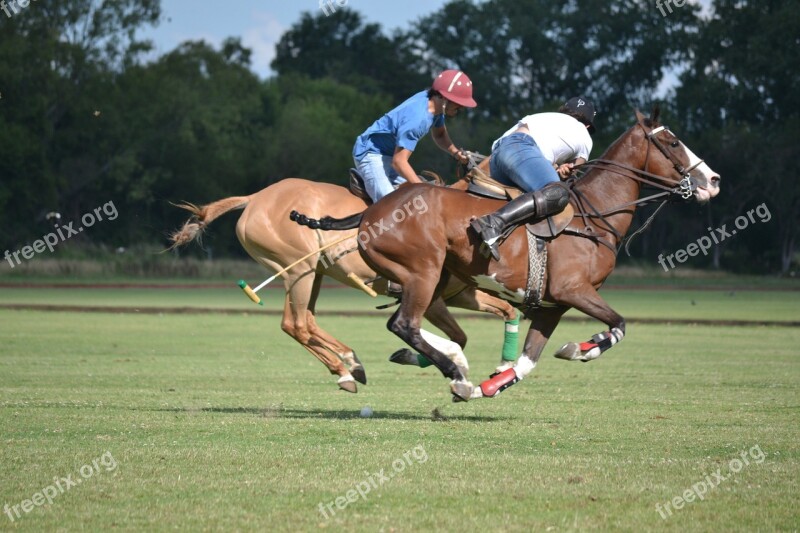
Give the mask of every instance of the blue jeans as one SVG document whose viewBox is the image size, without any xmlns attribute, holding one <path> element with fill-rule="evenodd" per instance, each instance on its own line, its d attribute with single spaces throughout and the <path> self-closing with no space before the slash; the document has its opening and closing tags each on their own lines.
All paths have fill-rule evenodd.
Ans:
<svg viewBox="0 0 800 533">
<path fill-rule="evenodd" d="M 531 136 L 524 133 L 514 133 L 498 141 L 490 161 L 490 170 L 492 178 L 505 185 L 515 185 L 526 192 L 538 190 L 549 183 L 561 181 L 558 174 L 549 160 L 543 156 L 539 148 Z"/>
<path fill-rule="evenodd" d="M 360 161 L 354 158 L 355 165 L 363 177 L 366 191 L 372 200 L 376 202 L 385 196 L 394 191 L 396 187 L 407 181 L 397 173 L 392 166 L 392 157 L 374 153 L 367 153 Z"/>
</svg>

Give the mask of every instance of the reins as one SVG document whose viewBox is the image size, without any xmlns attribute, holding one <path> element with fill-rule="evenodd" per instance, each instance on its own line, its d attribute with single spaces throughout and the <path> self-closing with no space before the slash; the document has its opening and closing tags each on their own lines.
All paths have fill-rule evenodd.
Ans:
<svg viewBox="0 0 800 533">
<path fill-rule="evenodd" d="M 686 169 L 670 151 L 666 149 L 656 136 L 661 132 L 670 130 L 665 126 L 660 126 L 648 132 L 640 121 L 639 125 L 644 130 L 647 141 L 647 150 L 644 167 L 647 168 L 650 156 L 651 143 L 669 160 L 681 178 L 675 179 L 638 169 L 626 164 L 604 159 L 591 160 L 579 166 L 580 168 L 589 167 L 615 173 L 661 191 L 657 193 L 617 206 L 600 213 L 576 186 L 577 178 L 571 178 L 570 191 L 580 208 L 579 214 L 583 220 L 586 228 L 590 228 L 587 218 L 599 218 L 606 227 L 619 241 L 615 254 L 623 247 L 630 257 L 629 247 L 633 239 L 645 231 L 652 223 L 663 207 L 670 201 L 677 196 L 684 200 L 691 198 L 696 187 L 692 182 L 691 172 L 705 161 L 700 160 L 690 167 Z M 605 218 L 609 215 L 620 212 L 626 208 L 648 205 L 655 202 L 662 199 L 658 207 L 646 221 L 626 238 Z M 588 214 L 583 206 L 585 202 L 594 212 Z M 672 187 L 653 181 L 653 178 L 671 184 Z M 609 247 L 609 243 L 601 242 Z M 580 236 L 585 234 L 577 232 Z"/>
</svg>

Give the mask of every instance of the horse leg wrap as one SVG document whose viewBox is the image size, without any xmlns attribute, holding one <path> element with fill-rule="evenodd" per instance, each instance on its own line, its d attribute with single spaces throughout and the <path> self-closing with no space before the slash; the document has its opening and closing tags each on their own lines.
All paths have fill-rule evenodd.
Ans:
<svg viewBox="0 0 800 533">
<path fill-rule="evenodd" d="M 501 364 L 515 361 L 517 356 L 519 329 L 520 318 L 518 314 L 514 319 L 505 322 L 504 340 L 501 355 Z"/>
<path fill-rule="evenodd" d="M 513 368 L 510 368 L 502 372 L 483 382 L 480 387 L 484 397 L 493 397 L 521 380 L 520 379 Z"/>
<path fill-rule="evenodd" d="M 602 353 L 609 349 L 624 338 L 624 332 L 618 328 L 612 328 L 610 331 L 602 332 L 593 336 L 590 341 L 586 342 L 580 344 L 580 349 L 583 354 L 588 355 L 592 352 L 593 358 L 598 356 Z M 594 353 L 596 350 L 596 356 Z"/>
</svg>

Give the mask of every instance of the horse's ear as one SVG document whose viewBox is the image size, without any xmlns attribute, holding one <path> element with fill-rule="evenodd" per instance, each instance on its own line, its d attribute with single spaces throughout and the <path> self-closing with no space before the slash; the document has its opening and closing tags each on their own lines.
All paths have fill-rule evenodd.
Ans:
<svg viewBox="0 0 800 533">
<path fill-rule="evenodd" d="M 653 108 L 650 119 L 653 123 L 658 122 L 660 114 L 660 106 L 656 104 Z"/>
<path fill-rule="evenodd" d="M 635 109 L 635 114 L 637 121 L 638 122 L 643 124 L 648 120 L 646 116 L 643 114 L 637 109 Z"/>
</svg>

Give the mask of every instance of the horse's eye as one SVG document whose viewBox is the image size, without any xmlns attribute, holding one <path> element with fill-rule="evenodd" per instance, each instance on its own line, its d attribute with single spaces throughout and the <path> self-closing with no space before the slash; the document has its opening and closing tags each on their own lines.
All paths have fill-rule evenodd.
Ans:
<svg viewBox="0 0 800 533">
<path fill-rule="evenodd" d="M 671 143 L 671 147 L 676 148 L 678 148 L 680 144 L 679 141 L 674 141 Z"/>
</svg>

